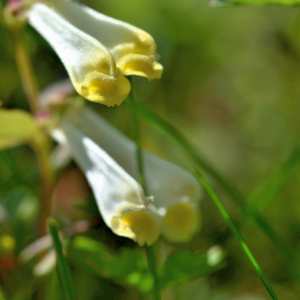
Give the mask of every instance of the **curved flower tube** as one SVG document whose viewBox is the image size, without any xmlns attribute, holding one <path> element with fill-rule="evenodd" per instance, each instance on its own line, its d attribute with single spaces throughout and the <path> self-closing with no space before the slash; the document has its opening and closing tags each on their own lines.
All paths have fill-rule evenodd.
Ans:
<svg viewBox="0 0 300 300">
<path fill-rule="evenodd" d="M 162 229 L 162 234 L 169 240 L 173 242 L 186 242 L 199 230 L 200 224 L 199 203 L 201 192 L 199 184 L 191 174 L 181 168 L 146 151 L 143 151 L 145 177 L 147 184 L 148 193 L 154 197 L 154 204 L 157 208 L 159 213 L 163 218 L 164 223 Z M 94 143 L 100 145 L 108 153 L 132 176 L 137 179 L 138 175 L 137 171 L 136 148 L 135 144 L 97 114 L 88 108 L 81 108 L 78 114 L 72 114 L 65 122 L 71 124 L 77 128 L 84 136 L 88 136 Z"/>
<path fill-rule="evenodd" d="M 85 98 L 91 101 L 101 103 L 109 106 L 120 105 L 130 91 L 130 83 L 124 76 L 120 76 L 113 56 L 105 46 L 96 39 L 75 27 L 46 5 L 41 3 L 36 3 L 31 6 L 27 13 L 29 22 L 50 44 L 54 49 L 64 64 L 74 86 L 77 92 Z"/>
<path fill-rule="evenodd" d="M 133 239 L 141 246 L 145 244 L 149 245 L 153 244 L 160 234 L 160 227 L 161 219 L 152 203 L 152 198 L 146 198 L 143 190 L 139 183 L 135 180 L 123 169 L 102 149 L 93 141 L 67 122 L 62 122 L 62 127 L 75 160 L 84 172 L 89 183 L 93 191 L 101 214 L 106 224 L 115 234 Z"/>
<path fill-rule="evenodd" d="M 151 35 L 144 31 L 130 24 L 107 16 L 81 4 L 65 0 L 51 0 L 52 7 L 66 20 L 79 29 L 101 42 L 113 54 L 117 66 L 121 71 L 123 75 L 133 75 L 146 76 L 149 80 L 158 79 L 162 76 L 163 69 L 162 65 L 157 62 L 158 54 L 156 53 L 157 47 L 155 42 Z"/>
</svg>

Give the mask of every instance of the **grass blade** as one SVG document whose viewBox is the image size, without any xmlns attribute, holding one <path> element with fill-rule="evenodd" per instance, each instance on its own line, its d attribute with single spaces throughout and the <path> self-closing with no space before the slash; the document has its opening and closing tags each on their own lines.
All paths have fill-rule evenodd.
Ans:
<svg viewBox="0 0 300 300">
<path fill-rule="evenodd" d="M 247 202 L 248 203 L 254 204 L 257 209 L 262 213 L 268 205 L 270 205 L 273 200 L 287 184 L 292 175 L 300 165 L 300 145 L 295 150 L 290 156 L 274 173 L 270 175 L 266 181 L 262 184 L 248 197 Z"/>
<path fill-rule="evenodd" d="M 249 260 L 268 291 L 273 300 L 279 300 L 275 293 L 269 282 L 263 272 L 248 246 L 237 228 L 232 221 L 229 215 L 216 195 L 203 175 L 196 168 L 196 177 L 203 188 L 211 198 L 229 227 L 237 239 Z"/>
<path fill-rule="evenodd" d="M 59 236 L 59 229 L 56 221 L 52 218 L 51 217 L 48 221 L 48 225 L 49 229 L 52 239 L 54 248 L 56 253 L 57 261 L 57 272 L 59 280 L 60 283 L 65 295 L 65 299 L 70 300 L 74 300 L 75 296 L 72 284 L 71 275 L 69 267 L 65 257 L 63 253 L 62 245 Z"/>
<path fill-rule="evenodd" d="M 222 176 L 208 163 L 206 161 L 189 142 L 178 129 L 148 109 L 143 105 L 139 103 L 135 103 L 134 109 L 153 125 L 166 132 L 170 138 L 171 138 L 176 142 L 192 161 L 195 164 L 204 171 L 208 173 L 214 180 L 220 184 L 223 188 L 242 209 L 242 212 L 246 215 L 252 218 L 268 237 L 281 255 L 288 269 L 295 279 L 300 280 L 299 272 L 295 270 L 295 266 L 293 263 L 294 258 L 296 257 L 292 250 L 278 234 L 271 224 L 266 220 L 256 208 L 252 205 L 247 204 L 246 198 L 241 191 L 240 191 L 232 184 Z M 126 103 L 128 103 L 132 105 L 131 101 Z"/>
<path fill-rule="evenodd" d="M 192 161 L 198 165 L 202 169 L 208 173 L 218 182 L 219 182 L 234 199 L 239 199 L 243 198 L 242 193 L 237 189 L 227 180 L 222 176 L 208 163 L 207 163 L 205 158 L 201 157 L 198 152 L 188 141 L 178 129 L 148 109 L 143 105 L 139 103 L 135 103 L 134 109 L 140 114 L 148 121 L 152 124 L 166 132 L 182 149 Z M 127 103 L 132 104 L 129 100 Z"/>
<path fill-rule="evenodd" d="M 270 175 L 268 179 L 262 184 L 248 197 L 247 202 L 256 207 L 257 212 L 263 212 L 271 203 L 280 192 L 286 185 L 293 174 L 300 165 L 300 145 L 295 150 L 290 156 L 274 173 Z M 290 272 L 294 276 L 295 280 L 299 282 L 300 278 L 299 271 L 297 265 L 297 258 L 292 250 L 285 242 L 281 237 L 277 235 L 267 223 L 263 223 L 263 220 L 256 215 L 256 221 L 267 229 L 268 235 L 274 244 L 282 255 L 286 265 Z M 246 225 L 247 221 L 246 219 L 245 222 L 241 224 L 241 226 Z"/>
</svg>

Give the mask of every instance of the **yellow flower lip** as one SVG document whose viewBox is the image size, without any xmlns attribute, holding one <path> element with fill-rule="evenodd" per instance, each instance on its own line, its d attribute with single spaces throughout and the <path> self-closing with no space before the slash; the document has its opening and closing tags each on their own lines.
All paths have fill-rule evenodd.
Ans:
<svg viewBox="0 0 300 300">
<path fill-rule="evenodd" d="M 109 107 L 116 105 L 120 105 L 129 93 L 131 88 L 131 84 L 130 84 L 129 80 L 122 76 L 109 76 L 108 81 L 103 75 L 100 77 L 93 73 L 79 86 L 77 91 L 85 98 L 91 101 L 99 103 L 104 104 Z"/>
<path fill-rule="evenodd" d="M 160 79 L 162 75 L 163 71 L 163 66 L 155 60 L 155 55 L 148 56 L 141 54 L 128 54 L 121 58 L 118 63 L 118 67 L 120 68 L 123 75 L 135 75 L 147 77 L 150 80 L 156 79 Z"/>
<path fill-rule="evenodd" d="M 118 221 L 114 219 L 114 222 L 118 222 L 119 229 L 116 233 L 120 235 L 129 237 L 135 241 L 141 246 L 148 245 L 152 245 L 156 241 L 160 234 L 160 229 L 156 221 L 151 214 L 150 214 L 145 210 L 139 210 L 137 211 L 128 211 L 124 213 L 122 217 Z"/>
<path fill-rule="evenodd" d="M 165 237 L 169 240 L 176 242 L 184 242 L 189 241 L 194 234 L 200 229 L 200 215 L 196 208 L 189 203 L 185 203 L 183 202 L 169 207 L 164 218 L 164 222 L 163 231 Z"/>
</svg>

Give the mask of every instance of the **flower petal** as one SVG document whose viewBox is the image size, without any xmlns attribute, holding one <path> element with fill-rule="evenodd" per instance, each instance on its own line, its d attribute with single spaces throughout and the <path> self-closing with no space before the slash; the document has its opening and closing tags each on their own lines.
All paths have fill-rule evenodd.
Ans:
<svg viewBox="0 0 300 300">
<path fill-rule="evenodd" d="M 28 12 L 29 23 L 47 40 L 54 49 L 64 64 L 68 72 L 72 82 L 77 92 L 88 100 L 104 104 L 108 106 L 120 105 L 130 91 L 130 83 L 124 76 L 119 76 L 117 70 L 114 58 L 107 48 L 94 38 L 81 31 L 65 20 L 46 5 L 41 3 L 36 3 L 31 6 Z"/>
<path fill-rule="evenodd" d="M 160 217 L 152 204 L 146 199 L 143 191 L 139 183 L 137 182 L 127 173 L 102 149 L 89 138 L 83 134 L 67 122 L 63 122 L 62 126 L 67 138 L 70 147 L 76 161 L 84 172 L 89 183 L 93 191 L 101 214 L 107 226 L 111 228 L 114 233 L 118 235 L 128 237 L 138 242 L 139 245 L 152 244 L 158 237 L 160 233 Z"/>
<path fill-rule="evenodd" d="M 74 26 L 90 35 L 99 41 L 108 48 L 114 57 L 118 68 L 120 68 L 124 75 L 135 75 L 144 76 L 150 79 L 158 79 L 162 76 L 163 69 L 162 65 L 157 62 L 158 55 L 156 53 L 157 47 L 155 42 L 151 35 L 144 31 L 134 26 L 116 19 L 109 17 L 83 5 L 74 2 L 63 0 L 52 1 L 54 9 Z"/>
<path fill-rule="evenodd" d="M 181 242 L 189 240 L 195 232 L 199 230 L 200 224 L 199 203 L 201 192 L 200 186 L 196 180 L 191 174 L 179 167 L 146 151 L 143 151 L 145 177 L 147 184 L 147 189 L 149 194 L 154 196 L 154 204 L 165 221 L 163 229 L 163 233 L 168 240 L 176 242 Z M 71 116 L 69 120 L 72 124 L 106 151 L 132 176 L 137 179 L 138 177 L 138 169 L 136 157 L 136 147 L 134 143 L 97 114 L 88 108 L 81 108 L 80 112 L 76 115 Z"/>
</svg>

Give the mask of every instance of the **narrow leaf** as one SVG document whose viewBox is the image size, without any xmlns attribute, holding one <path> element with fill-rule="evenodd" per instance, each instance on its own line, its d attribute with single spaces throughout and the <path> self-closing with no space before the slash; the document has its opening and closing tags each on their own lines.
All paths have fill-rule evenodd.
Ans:
<svg viewBox="0 0 300 300">
<path fill-rule="evenodd" d="M 300 146 L 298 146 L 292 154 L 274 173 L 270 175 L 268 179 L 255 190 L 247 199 L 247 203 L 255 205 L 256 209 L 258 209 L 262 213 L 266 207 L 271 204 L 274 199 L 286 185 L 290 179 L 293 174 L 300 165 Z"/>
<path fill-rule="evenodd" d="M 57 223 L 54 219 L 49 219 L 48 224 L 49 229 L 52 239 L 54 248 L 56 253 L 57 263 L 57 271 L 60 283 L 63 290 L 65 294 L 66 299 L 69 300 L 74 300 L 75 296 L 74 291 L 72 286 L 71 273 L 68 264 L 64 255 L 63 252 L 62 244 L 59 237 L 59 231 Z"/>
<path fill-rule="evenodd" d="M 216 206 L 224 219 L 235 236 L 240 244 L 241 247 L 245 253 L 247 257 L 253 266 L 258 275 L 268 291 L 273 300 L 279 300 L 275 293 L 272 287 L 267 279 L 258 263 L 252 253 L 236 226 L 235 226 L 226 210 L 209 184 L 202 174 L 196 168 L 197 178 L 202 186 L 209 196 L 213 201 Z"/>
<path fill-rule="evenodd" d="M 207 162 L 205 158 L 198 154 L 198 152 L 184 136 L 180 131 L 171 124 L 148 109 L 137 101 L 135 104 L 135 110 L 145 118 L 150 123 L 166 133 L 187 155 L 192 162 L 202 170 L 208 173 L 214 180 L 220 184 L 223 188 L 242 209 L 242 212 L 253 219 L 262 230 L 265 233 L 281 255 L 291 274 L 298 280 L 300 277 L 297 270 L 293 267 L 293 263 L 295 256 L 293 252 L 283 239 L 279 236 L 274 228 L 254 206 L 246 202 L 246 198 L 241 191 L 226 179 Z M 125 103 L 131 104 L 130 100 Z"/>
</svg>

